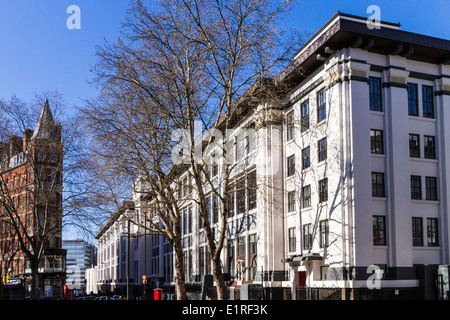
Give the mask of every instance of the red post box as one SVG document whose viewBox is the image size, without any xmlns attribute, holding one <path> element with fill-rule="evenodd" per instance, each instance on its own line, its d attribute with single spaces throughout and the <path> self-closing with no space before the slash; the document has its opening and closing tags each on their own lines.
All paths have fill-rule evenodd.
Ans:
<svg viewBox="0 0 450 320">
<path fill-rule="evenodd" d="M 163 293 L 163 289 L 157 288 L 158 289 L 154 289 L 154 300 L 163 300 L 162 297 Z"/>
</svg>

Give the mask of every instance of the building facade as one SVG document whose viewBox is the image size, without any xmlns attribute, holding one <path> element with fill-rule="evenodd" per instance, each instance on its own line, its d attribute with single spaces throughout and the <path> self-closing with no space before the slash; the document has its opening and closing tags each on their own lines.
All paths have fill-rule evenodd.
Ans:
<svg viewBox="0 0 450 320">
<path fill-rule="evenodd" d="M 85 273 L 87 269 L 94 267 L 97 263 L 96 247 L 81 239 L 75 240 L 62 240 L 62 248 L 67 251 L 66 260 L 66 285 L 72 285 L 75 290 L 75 294 L 86 293 L 86 282 Z"/>
<path fill-rule="evenodd" d="M 1 158 L 0 177 L 1 186 L 0 195 L 0 221 L 1 225 L 0 242 L 0 273 L 12 279 L 20 280 L 21 284 L 25 286 L 27 295 L 31 293 L 31 265 L 25 250 L 32 252 L 42 247 L 43 253 L 38 265 L 39 289 L 39 296 L 54 297 L 58 298 L 62 297 L 65 274 L 65 250 L 61 248 L 62 216 L 62 159 L 61 126 L 54 122 L 48 101 L 46 100 L 34 130 L 25 130 L 22 137 L 12 137 L 9 142 L 1 144 Z"/>
<path fill-rule="evenodd" d="M 369 27 L 367 19 L 338 12 L 297 51 L 291 64 L 271 81 L 289 92 L 275 101 L 265 100 L 254 106 L 229 137 L 233 144 L 234 169 L 230 178 L 237 191 L 231 196 L 227 224 L 227 239 L 222 255 L 223 271 L 230 287 L 253 282 L 268 287 L 289 287 L 295 299 L 298 287 L 331 287 L 344 289 L 344 298 L 359 298 L 359 293 L 376 288 L 392 289 L 394 293 L 406 298 L 416 294 L 423 298 L 431 298 L 438 265 L 450 265 L 449 219 L 450 173 L 450 128 L 450 41 L 402 31 L 399 24 L 381 22 L 377 28 Z M 205 275 L 211 274 L 211 262 L 195 202 L 186 200 L 182 211 L 185 278 L 188 283 L 199 284 Z M 172 283 L 171 256 L 159 237 L 138 237 L 146 232 L 135 226 L 136 239 L 146 239 L 146 250 L 142 251 L 142 242 L 136 241 L 133 281 L 144 275 L 160 282 Z M 104 230 L 99 235 L 99 254 L 111 260 L 112 252 L 124 252 L 120 240 L 123 234 L 116 230 L 110 241 Z M 220 215 L 214 198 L 206 191 L 212 226 L 219 226 Z M 140 219 L 148 213 L 140 209 L 141 195 L 135 194 L 134 219 Z M 212 180 L 220 181 L 221 167 L 220 162 L 208 172 Z M 99 274 L 113 272 L 106 259 L 105 266 Z M 116 218 L 114 224 L 119 231 L 120 220 Z M 113 278 L 124 279 L 118 271 Z M 185 197 L 184 190 L 180 190 L 179 198 Z M 116 260 L 115 265 L 119 267 L 123 260 Z"/>
</svg>

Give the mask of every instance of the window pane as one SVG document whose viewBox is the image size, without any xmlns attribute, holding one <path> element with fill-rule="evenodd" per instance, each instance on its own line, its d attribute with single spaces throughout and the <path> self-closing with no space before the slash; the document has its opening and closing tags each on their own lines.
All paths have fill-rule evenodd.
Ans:
<svg viewBox="0 0 450 320">
<path fill-rule="evenodd" d="M 319 203 L 320 203 L 324 202 L 328 200 L 328 190 L 327 179 L 322 179 L 324 180 L 319 181 Z"/>
<path fill-rule="evenodd" d="M 419 135 L 415 134 L 410 134 L 409 137 L 410 156 L 410 157 L 414 157 L 419 158 L 420 156 L 420 148 Z"/>
<path fill-rule="evenodd" d="M 384 175 L 384 173 L 382 173 L 372 172 L 372 196 L 375 197 L 385 197 Z"/>
<path fill-rule="evenodd" d="M 379 78 L 375 78 L 371 77 L 369 78 L 370 82 L 369 90 L 370 102 L 370 110 L 375 111 L 383 111 L 382 109 L 381 94 L 381 79 Z"/>
<path fill-rule="evenodd" d="M 320 162 L 325 160 L 326 158 L 327 160 L 327 139 L 325 138 L 318 142 L 318 161 Z"/>
<path fill-rule="evenodd" d="M 310 185 L 303 187 L 302 190 L 303 206 L 304 208 L 312 206 L 311 205 L 311 189 Z"/>
<path fill-rule="evenodd" d="M 429 86 L 423 86 L 422 89 L 422 95 L 423 113 L 423 117 L 428 118 L 434 118 L 434 114 L 433 95 L 433 88 Z"/>
<path fill-rule="evenodd" d="M 310 128 L 309 106 L 309 99 L 301 104 L 301 131 L 303 132 Z"/>
<path fill-rule="evenodd" d="M 411 176 L 411 199 L 422 199 L 421 192 L 421 177 L 419 176 Z"/>
<path fill-rule="evenodd" d="M 381 130 L 370 129 L 371 147 L 371 153 L 378 154 L 382 154 L 384 153 L 384 149 L 383 144 L 384 146 L 383 139 L 383 131 Z"/>
<path fill-rule="evenodd" d="M 413 217 L 412 220 L 412 228 L 413 242 L 413 246 L 422 246 L 423 244 L 423 239 L 422 222 L 422 218 L 417 218 Z"/>
<path fill-rule="evenodd" d="M 291 155 L 293 156 L 288 157 L 287 162 L 287 175 L 290 176 L 294 175 L 295 173 L 295 155 Z"/>
<path fill-rule="evenodd" d="M 436 177 L 425 177 L 426 187 L 426 200 L 437 200 L 437 181 Z"/>
<path fill-rule="evenodd" d="M 427 221 L 427 232 L 428 246 L 439 246 L 438 227 L 438 219 L 436 218 L 428 218 Z"/>
<path fill-rule="evenodd" d="M 288 192 L 288 212 L 292 212 L 295 211 L 295 204 L 296 200 L 295 191 L 290 191 L 292 192 Z"/>
<path fill-rule="evenodd" d="M 435 137 L 433 136 L 424 136 L 424 157 L 430 159 L 436 159 L 435 144 Z"/>
<path fill-rule="evenodd" d="M 294 139 L 294 132 L 295 134 L 294 125 L 294 112 L 292 111 L 288 113 L 287 118 L 287 140 L 289 141 L 293 139 Z"/>
<path fill-rule="evenodd" d="M 418 116 L 417 97 L 417 85 L 415 84 L 408 84 L 408 114 L 414 116 Z"/>
<path fill-rule="evenodd" d="M 302 150 L 302 169 L 305 169 L 310 167 L 310 147 L 307 147 Z"/>
<path fill-rule="evenodd" d="M 326 98 L 325 89 L 323 89 L 319 91 L 317 95 L 317 106 L 318 118 L 318 122 L 326 118 Z"/>
<path fill-rule="evenodd" d="M 373 244 L 376 245 L 386 245 L 385 228 L 385 217 L 383 216 L 374 216 L 373 219 Z"/>
</svg>

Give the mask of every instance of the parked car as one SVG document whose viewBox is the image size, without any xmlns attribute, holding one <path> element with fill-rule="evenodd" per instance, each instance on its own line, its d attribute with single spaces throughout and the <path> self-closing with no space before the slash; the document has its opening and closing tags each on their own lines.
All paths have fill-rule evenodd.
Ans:
<svg viewBox="0 0 450 320">
<path fill-rule="evenodd" d="M 118 295 L 114 295 L 111 299 L 112 300 L 124 300 L 124 298 Z"/>
</svg>

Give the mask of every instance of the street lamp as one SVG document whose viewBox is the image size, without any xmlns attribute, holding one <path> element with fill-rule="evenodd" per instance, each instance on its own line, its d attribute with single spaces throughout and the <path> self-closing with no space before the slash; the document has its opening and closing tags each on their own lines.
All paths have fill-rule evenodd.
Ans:
<svg viewBox="0 0 450 320">
<path fill-rule="evenodd" d="M 127 220 L 127 231 L 128 235 L 127 244 L 127 276 L 126 295 L 126 299 L 129 300 L 130 288 L 130 240 L 131 236 L 130 231 L 130 223 L 132 218 L 134 214 L 134 209 L 127 209 L 124 214 L 124 216 Z"/>
</svg>

